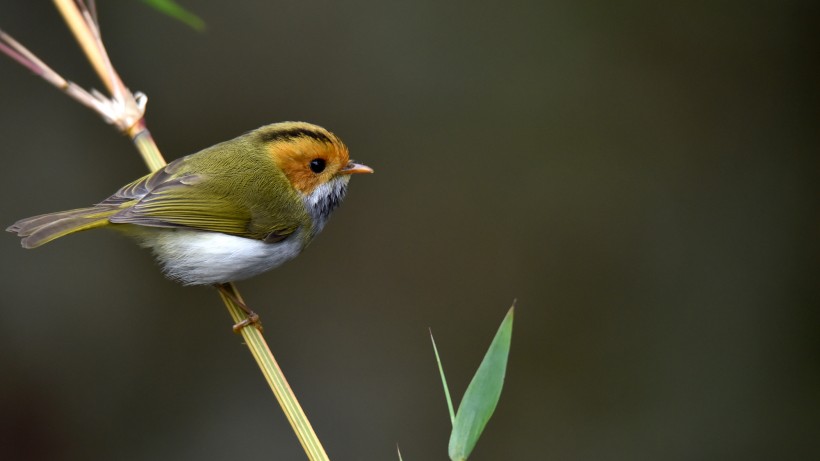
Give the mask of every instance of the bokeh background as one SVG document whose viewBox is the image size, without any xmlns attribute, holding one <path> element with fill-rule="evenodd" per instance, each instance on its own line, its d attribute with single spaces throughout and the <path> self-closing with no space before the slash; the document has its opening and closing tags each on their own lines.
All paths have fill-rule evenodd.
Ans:
<svg viewBox="0 0 820 461">
<path fill-rule="evenodd" d="M 136 2 L 99 2 L 102 29 L 113 60 L 129 87 L 149 94 L 148 124 L 167 158 L 173 159 L 274 121 L 305 120 L 326 126 L 345 139 L 356 159 L 374 167 L 377 175 L 354 178 L 348 199 L 326 230 L 299 259 L 239 286 L 265 321 L 267 338 L 333 460 L 394 460 L 397 442 L 406 460 L 446 459 L 449 421 L 427 332 L 434 329 L 455 398 L 460 398 L 507 308 L 518 298 L 509 374 L 499 407 L 472 460 L 808 459 L 820 456 L 820 377 L 818 321 L 817 2 L 449 1 L 184 1 L 208 23 L 201 34 Z M 95 231 L 66 238 L 34 251 L 23 251 L 12 234 L 0 237 L 0 459 L 304 459 L 299 446 L 213 289 L 181 287 L 163 279 L 149 254 L 114 232 Z M 94 204 L 146 170 L 129 141 L 82 107 L 4 57 L 0 61 L 0 222 L 5 226 L 24 216 Z M 86 86 L 101 87 L 50 2 L 1 0 L 0 25 L 67 77 Z"/>
</svg>

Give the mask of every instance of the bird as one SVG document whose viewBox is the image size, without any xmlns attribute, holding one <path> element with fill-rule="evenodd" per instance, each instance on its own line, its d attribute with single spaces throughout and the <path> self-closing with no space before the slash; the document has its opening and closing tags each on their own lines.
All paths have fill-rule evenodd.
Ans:
<svg viewBox="0 0 820 461">
<path fill-rule="evenodd" d="M 219 287 L 266 272 L 298 256 L 323 229 L 333 211 L 343 202 L 351 175 L 373 173 L 374 169 L 350 160 L 348 149 L 338 137 L 322 127 L 304 122 L 282 122 L 263 126 L 237 137 L 175 160 L 165 166 L 122 187 L 112 195 L 94 206 L 34 216 L 16 221 L 6 230 L 20 236 L 23 248 L 35 248 L 69 234 L 96 228 L 109 228 L 134 238 L 142 246 L 151 249 L 167 277 L 184 285 L 213 285 Z"/>
</svg>

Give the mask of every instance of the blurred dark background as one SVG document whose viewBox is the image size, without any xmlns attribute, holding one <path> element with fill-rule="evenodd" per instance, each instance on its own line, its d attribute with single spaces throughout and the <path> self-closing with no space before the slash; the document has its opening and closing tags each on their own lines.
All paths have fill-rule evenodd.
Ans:
<svg viewBox="0 0 820 461">
<path fill-rule="evenodd" d="M 394 460 L 397 442 L 406 460 L 445 459 L 450 424 L 426 329 L 433 327 L 456 399 L 460 398 L 508 306 L 518 298 L 511 360 L 504 395 L 473 456 L 474 460 L 805 459 L 820 457 L 820 376 L 818 319 L 817 2 L 414 1 L 384 2 L 371 1 L 184 1 L 209 27 L 201 34 L 136 2 L 99 2 L 101 25 L 112 59 L 129 87 L 149 94 L 148 123 L 167 159 L 176 158 L 274 121 L 305 120 L 324 125 L 346 140 L 355 158 L 375 168 L 377 175 L 354 178 L 348 199 L 324 233 L 301 257 L 273 272 L 239 284 L 247 300 L 263 317 L 269 342 L 333 460 Z M 93 231 L 25 252 L 11 234 L 0 237 L 0 459 L 304 459 L 301 448 L 212 288 L 183 288 L 163 279 L 148 253 L 114 232 Z M 5 57 L 0 57 L 0 222 L 5 227 L 21 217 L 93 204 L 146 171 L 131 143 L 91 113 Z M 102 88 L 50 2 L 1 0 L 0 26 L 68 78 L 88 87 Z"/>
</svg>

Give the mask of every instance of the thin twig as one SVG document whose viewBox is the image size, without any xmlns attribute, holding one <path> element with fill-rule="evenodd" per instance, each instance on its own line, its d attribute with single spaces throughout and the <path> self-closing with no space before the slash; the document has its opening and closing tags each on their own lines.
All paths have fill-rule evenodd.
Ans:
<svg viewBox="0 0 820 461">
<path fill-rule="evenodd" d="M 25 67 L 58 88 L 63 89 L 67 86 L 67 81 L 49 67 L 15 39 L 0 29 L 0 50 Z"/>
<path fill-rule="evenodd" d="M 92 19 L 93 19 L 95 26 L 98 30 L 100 29 L 99 24 L 97 12 L 96 4 L 95 0 L 89 0 L 87 4 L 87 8 L 89 12 Z"/>
<path fill-rule="evenodd" d="M 107 54 L 104 50 L 100 50 L 101 46 L 101 40 L 95 39 L 94 27 L 90 26 L 80 10 L 74 0 L 54 0 L 54 4 L 59 10 L 86 56 L 101 79 L 106 85 L 111 93 L 116 95 L 117 89 L 116 90 L 117 83 L 108 72 L 108 67 L 105 62 Z"/>
<path fill-rule="evenodd" d="M 147 101 L 147 97 L 141 93 L 134 95 L 129 94 L 129 98 L 109 98 L 93 89 L 89 92 L 73 82 L 67 80 L 51 68 L 25 47 L 4 31 L 0 30 L 0 51 L 13 59 L 77 101 L 96 112 L 107 122 L 116 126 L 120 131 L 129 132 L 142 119 Z"/>
</svg>

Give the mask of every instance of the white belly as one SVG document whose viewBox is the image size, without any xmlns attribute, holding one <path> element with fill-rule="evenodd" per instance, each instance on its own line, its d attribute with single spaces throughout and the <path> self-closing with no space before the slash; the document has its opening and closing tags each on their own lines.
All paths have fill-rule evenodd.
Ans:
<svg viewBox="0 0 820 461">
<path fill-rule="evenodd" d="M 245 279 L 272 269 L 297 256 L 303 248 L 302 240 L 299 232 L 278 243 L 267 243 L 257 240 L 217 233 L 178 229 L 140 227 L 136 233 L 132 227 L 127 233 L 137 238 L 142 246 L 151 248 L 163 268 L 165 275 L 185 285 L 195 285 L 223 283 Z"/>
</svg>

